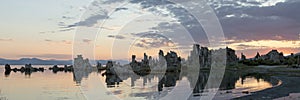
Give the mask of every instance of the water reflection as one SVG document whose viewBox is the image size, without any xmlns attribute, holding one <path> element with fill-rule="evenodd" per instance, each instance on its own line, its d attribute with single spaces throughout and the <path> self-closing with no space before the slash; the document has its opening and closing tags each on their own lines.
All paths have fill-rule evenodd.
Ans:
<svg viewBox="0 0 300 100">
<path fill-rule="evenodd" d="M 185 89 L 189 89 L 193 92 L 192 97 L 201 97 L 206 92 L 205 87 L 207 83 L 209 77 L 210 71 L 206 70 L 200 71 L 199 75 L 193 75 L 189 74 L 189 71 L 185 70 L 173 72 L 166 71 L 164 74 L 158 73 L 145 76 L 132 75 L 127 73 L 121 74 L 105 74 L 105 71 L 98 71 L 95 67 L 95 69 L 90 68 L 84 69 L 78 69 L 74 68 L 74 73 L 55 73 L 60 75 L 54 76 L 50 75 L 51 71 L 46 71 L 43 73 L 37 74 L 43 76 L 42 74 L 48 74 L 47 78 L 51 76 L 55 79 L 61 77 L 61 75 L 67 75 L 71 74 L 73 78 L 73 82 L 75 82 L 79 86 L 84 79 L 88 79 L 91 73 L 100 73 L 98 79 L 102 80 L 103 79 L 106 84 L 106 86 L 112 93 L 112 95 L 125 96 L 124 98 L 131 97 L 135 97 L 145 99 L 156 99 L 165 96 L 172 91 L 173 87 L 177 86 L 179 81 L 183 81 L 188 83 Z M 269 88 L 279 83 L 279 81 L 270 77 L 270 76 L 264 74 L 244 72 L 234 71 L 230 71 L 226 70 L 224 77 L 220 86 L 220 90 L 230 91 L 234 92 L 239 89 L 243 90 L 239 92 L 249 93 Z M 8 71 L 3 72 L 6 78 L 12 73 Z M 12 74 L 13 77 L 18 74 Z M 195 76 L 198 76 L 198 79 L 195 79 Z M 34 81 L 38 82 L 37 80 Z"/>
<path fill-rule="evenodd" d="M 5 77 L 8 77 L 10 75 L 11 71 L 5 71 L 4 75 L 5 73 Z"/>
<path fill-rule="evenodd" d="M 73 76 L 73 80 L 77 83 L 75 84 L 80 84 L 83 79 L 84 78 L 88 78 L 89 75 L 91 75 L 89 74 L 93 72 L 93 69 L 87 68 L 89 69 L 75 68 L 74 69 Z"/>
<path fill-rule="evenodd" d="M 196 86 L 194 87 L 190 87 L 185 89 L 192 89 L 193 93 L 192 96 L 196 97 L 205 95 L 201 95 L 206 92 L 205 87 L 207 83 L 209 76 L 209 72 L 211 71 L 201 71 L 198 76 L 198 80 L 194 80 L 193 75 L 189 75 L 187 71 L 183 71 L 181 72 L 166 72 L 163 77 L 160 78 L 155 76 L 149 77 L 147 77 L 151 79 L 147 79 L 143 77 L 133 77 L 127 76 L 129 77 L 123 80 L 116 75 L 105 75 L 105 81 L 107 85 L 107 87 L 112 88 L 116 88 L 116 90 L 122 90 L 122 85 L 118 85 L 120 84 L 124 81 L 128 81 L 129 78 L 131 87 L 133 87 L 140 81 L 137 79 L 142 79 L 142 82 L 143 86 L 154 82 L 150 82 L 156 80 L 158 84 L 157 85 L 157 89 L 155 90 L 151 89 L 148 91 L 144 91 L 142 92 L 140 91 L 136 93 L 131 93 L 131 96 L 143 96 L 146 98 L 152 98 L 159 93 L 168 92 L 172 91 L 172 87 L 174 87 L 177 85 L 178 81 L 181 81 L 185 77 L 190 85 L 189 86 Z M 219 88 L 221 91 L 226 90 L 228 94 L 233 92 L 231 91 L 243 93 L 248 93 L 257 91 L 272 87 L 280 83 L 279 82 L 278 80 L 274 79 L 267 75 L 258 73 L 247 73 L 235 71 L 226 71 L 223 79 L 221 84 Z M 193 83 L 197 84 L 193 85 Z M 236 91 L 239 90 L 240 88 L 240 91 Z M 230 90 L 230 92 L 227 91 Z"/>
<path fill-rule="evenodd" d="M 166 72 L 164 77 L 158 82 L 158 91 L 162 91 L 163 89 L 163 87 L 172 87 L 176 86 L 176 82 L 178 81 L 180 77 L 178 76 L 180 76 L 180 72 Z"/>
<path fill-rule="evenodd" d="M 116 87 L 114 86 L 117 85 L 118 86 L 121 81 L 122 83 L 122 80 L 117 76 L 119 75 L 115 75 L 111 74 L 112 75 L 106 75 L 106 77 L 105 81 L 108 88 Z"/>
<path fill-rule="evenodd" d="M 76 86 L 75 82 L 73 80 L 73 73 L 60 73 L 54 74 L 52 71 L 48 70 L 42 71 L 44 72 L 38 71 L 40 72 L 29 71 L 25 72 L 19 71 L 14 72 L 13 70 L 11 71 L 5 71 L 5 67 L 0 67 L 0 72 L 3 74 L 0 74 L 0 84 L 1 82 L 0 89 L 0 100 L 23 100 L 21 99 L 30 100 L 63 100 L 61 99 L 68 100 L 84 100 L 84 96 L 80 93 L 79 86 Z M 48 68 L 53 66 L 51 65 L 34 65 L 34 67 L 41 67 Z M 16 68 L 20 69 L 24 66 L 20 65 L 11 65 L 12 69 Z"/>
</svg>

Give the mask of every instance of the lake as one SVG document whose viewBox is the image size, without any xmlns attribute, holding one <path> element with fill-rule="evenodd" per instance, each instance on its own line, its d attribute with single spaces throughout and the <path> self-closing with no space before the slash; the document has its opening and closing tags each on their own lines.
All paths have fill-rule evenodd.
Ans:
<svg viewBox="0 0 300 100">
<path fill-rule="evenodd" d="M 105 71 L 101 71 L 93 70 L 76 72 L 76 75 L 71 72 L 60 72 L 54 73 L 50 70 L 48 68 L 53 66 L 45 65 L 33 65 L 33 67 L 43 67 L 48 69 L 43 72 L 36 72 L 25 75 L 25 73 L 17 72 L 12 72 L 8 75 L 5 75 L 3 64 L 0 68 L 1 76 L 0 95 L 1 100 L 40 100 L 86 100 L 84 99 L 97 100 L 122 99 L 129 100 L 135 99 L 139 100 L 144 99 L 161 99 L 169 97 L 174 98 L 198 99 L 206 96 L 209 90 L 205 90 L 209 73 L 208 71 L 201 71 L 198 76 L 198 80 L 193 79 L 186 71 L 165 73 L 165 74 L 150 75 L 142 77 L 137 75 L 104 75 Z M 251 94 L 251 92 L 259 91 L 279 85 L 280 81 L 272 78 L 266 75 L 255 73 L 242 73 L 234 71 L 226 71 L 222 82 L 220 86 L 220 91 L 217 92 L 214 99 L 230 99 Z M 22 65 L 11 65 L 12 68 L 20 68 Z"/>
</svg>

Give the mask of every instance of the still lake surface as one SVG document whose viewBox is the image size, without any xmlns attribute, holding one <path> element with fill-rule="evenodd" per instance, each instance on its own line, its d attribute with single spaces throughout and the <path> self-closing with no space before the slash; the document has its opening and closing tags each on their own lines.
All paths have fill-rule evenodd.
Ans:
<svg viewBox="0 0 300 100">
<path fill-rule="evenodd" d="M 0 99 L 3 100 L 86 100 L 84 99 L 93 100 L 125 99 L 131 100 L 135 99 L 139 100 L 144 99 L 160 99 L 169 96 L 175 98 L 179 98 L 184 96 L 187 92 L 191 92 L 188 97 L 185 95 L 186 99 L 198 99 L 201 97 L 206 95 L 204 88 L 209 73 L 205 72 L 201 72 L 198 79 L 204 81 L 197 81 L 194 89 L 190 84 L 194 81 L 190 77 L 190 76 L 183 72 L 179 73 L 168 73 L 163 76 L 164 81 L 161 81 L 161 77 L 153 75 L 144 77 L 123 75 L 118 77 L 113 75 L 103 75 L 104 72 L 94 71 L 85 71 L 76 75 L 71 72 L 60 72 L 54 73 L 48 69 L 52 65 L 33 65 L 34 68 L 43 67 L 48 70 L 41 72 L 35 72 L 25 76 L 25 73 L 17 72 L 12 72 L 8 75 L 4 75 L 4 66 L 1 64 L 0 71 Z M 267 76 L 254 73 L 247 74 L 243 74 L 236 72 L 226 71 L 224 78 L 220 87 L 221 90 L 217 92 L 214 99 L 228 99 L 248 95 L 250 94 L 242 93 L 246 91 L 251 92 L 259 91 L 279 85 L 280 81 Z M 23 65 L 11 65 L 12 68 L 19 68 Z"/>
</svg>

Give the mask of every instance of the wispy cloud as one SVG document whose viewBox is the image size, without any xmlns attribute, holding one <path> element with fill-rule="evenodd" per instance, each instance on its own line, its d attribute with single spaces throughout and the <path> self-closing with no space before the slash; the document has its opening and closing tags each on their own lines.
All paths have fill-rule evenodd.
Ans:
<svg viewBox="0 0 300 100">
<path fill-rule="evenodd" d="M 47 42 L 52 42 L 52 40 L 48 39 L 43 40 Z"/>
<path fill-rule="evenodd" d="M 90 44 L 89 43 L 93 40 L 87 39 L 83 39 L 82 42 Z"/>
<path fill-rule="evenodd" d="M 58 33 L 70 31 L 75 30 L 75 28 L 61 28 L 59 30 L 47 31 L 43 31 L 38 33 L 41 34 L 55 33 Z"/>
<path fill-rule="evenodd" d="M 115 11 L 116 11 L 129 10 L 127 9 L 129 8 L 120 7 L 122 8 L 116 8 Z"/>
<path fill-rule="evenodd" d="M 13 41 L 13 39 L 9 38 L 0 38 L 0 41 Z"/>
<path fill-rule="evenodd" d="M 136 41 L 135 45 L 137 47 L 149 49 L 154 48 L 169 47 L 172 47 L 176 45 L 171 41 L 171 39 L 167 37 L 160 34 L 152 33 L 139 33 L 136 35 L 141 35 L 139 39 L 137 39 L 137 43 Z"/>
<path fill-rule="evenodd" d="M 256 49 L 271 48 L 275 48 L 273 49 L 280 48 L 299 48 L 300 50 L 300 43 L 299 39 L 298 41 L 288 40 L 290 41 L 286 40 L 285 41 L 279 40 L 260 40 L 256 41 L 240 42 L 236 43 L 228 44 L 229 46 L 234 48 L 238 50 Z"/>
<path fill-rule="evenodd" d="M 72 44 L 72 41 L 68 40 L 54 40 L 48 39 L 44 39 L 45 42 L 53 43 L 58 44 L 64 44 L 68 45 Z"/>
<path fill-rule="evenodd" d="M 106 37 L 117 39 L 124 39 L 127 38 L 122 35 L 109 35 Z"/>
<path fill-rule="evenodd" d="M 38 55 L 19 55 L 19 57 L 24 57 L 29 58 L 27 57 L 32 58 L 36 58 L 51 59 L 69 59 L 67 60 L 72 59 L 72 55 L 68 54 L 40 54 Z"/>
<path fill-rule="evenodd" d="M 65 44 L 72 44 L 72 41 L 66 40 L 62 40 L 61 42 Z"/>
</svg>

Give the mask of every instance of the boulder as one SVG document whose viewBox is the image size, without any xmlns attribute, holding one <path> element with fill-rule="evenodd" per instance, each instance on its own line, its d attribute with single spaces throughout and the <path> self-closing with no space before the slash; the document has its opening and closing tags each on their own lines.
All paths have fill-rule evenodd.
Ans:
<svg viewBox="0 0 300 100">
<path fill-rule="evenodd" d="M 12 70 L 11 69 L 10 65 L 8 64 L 5 65 L 5 70 L 8 71 Z"/>
</svg>

